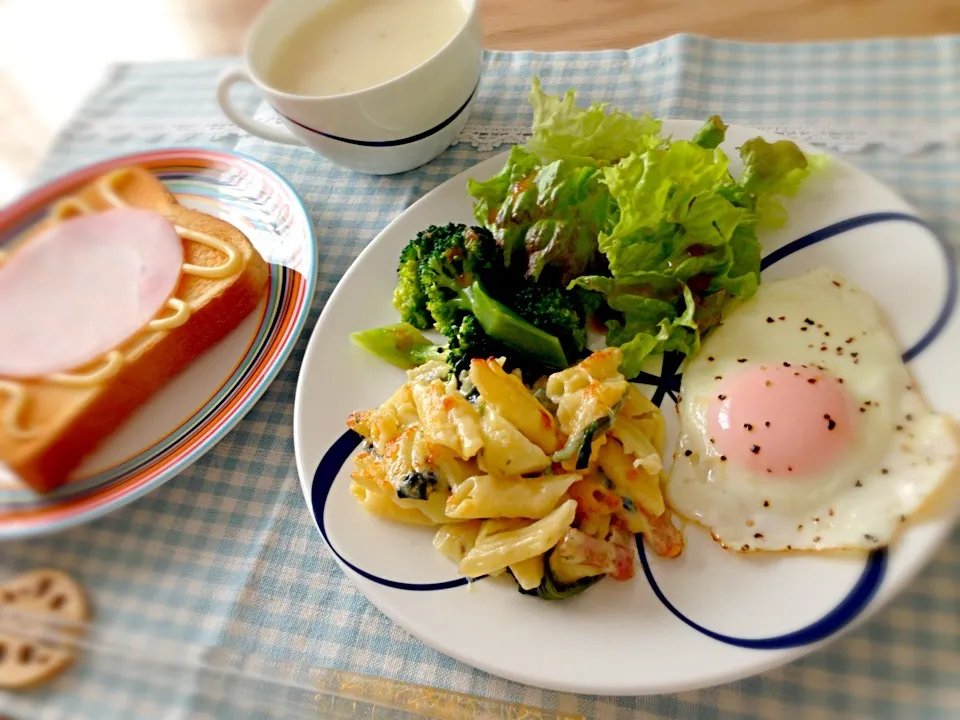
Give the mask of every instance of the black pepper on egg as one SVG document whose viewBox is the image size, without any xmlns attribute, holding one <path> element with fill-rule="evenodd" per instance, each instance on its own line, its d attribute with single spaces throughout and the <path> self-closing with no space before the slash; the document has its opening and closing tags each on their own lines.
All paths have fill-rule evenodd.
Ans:
<svg viewBox="0 0 960 720">
<path fill-rule="evenodd" d="M 750 449 L 753 454 L 759 454 L 761 450 L 760 446 L 756 445 L 752 445 Z"/>
</svg>

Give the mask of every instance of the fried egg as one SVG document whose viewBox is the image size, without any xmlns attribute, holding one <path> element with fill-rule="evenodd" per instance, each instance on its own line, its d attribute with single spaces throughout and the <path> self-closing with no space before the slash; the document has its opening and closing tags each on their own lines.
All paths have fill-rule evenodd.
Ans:
<svg viewBox="0 0 960 720">
<path fill-rule="evenodd" d="M 797 277 L 763 283 L 755 296 L 732 311 L 708 336 L 685 370 L 678 407 L 681 431 L 674 466 L 665 491 L 673 511 L 708 528 L 719 543 L 736 551 L 772 551 L 877 548 L 888 544 L 902 525 L 954 473 L 960 453 L 953 419 L 932 411 L 911 378 L 878 305 L 870 295 L 831 270 L 817 269 Z"/>
</svg>

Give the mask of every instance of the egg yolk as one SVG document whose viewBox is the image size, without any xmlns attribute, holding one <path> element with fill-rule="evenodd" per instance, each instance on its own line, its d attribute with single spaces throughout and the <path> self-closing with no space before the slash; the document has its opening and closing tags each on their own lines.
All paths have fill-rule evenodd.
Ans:
<svg viewBox="0 0 960 720">
<path fill-rule="evenodd" d="M 855 435 L 854 404 L 839 379 L 818 370 L 799 365 L 784 363 L 776 366 L 753 366 L 726 378 L 718 387 L 718 394 L 708 406 L 707 427 L 711 442 L 723 461 L 762 475 L 800 478 L 814 474 L 826 467 L 852 444 Z"/>
</svg>

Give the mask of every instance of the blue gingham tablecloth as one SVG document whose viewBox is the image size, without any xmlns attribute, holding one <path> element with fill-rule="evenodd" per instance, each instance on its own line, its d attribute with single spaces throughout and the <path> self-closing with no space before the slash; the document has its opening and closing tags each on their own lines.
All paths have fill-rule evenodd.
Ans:
<svg viewBox="0 0 960 720">
<path fill-rule="evenodd" d="M 203 643 L 261 656 L 348 669 L 580 713 L 592 718 L 960 718 L 960 533 L 956 533 L 914 583 L 872 621 L 831 646 L 786 667 L 722 687 L 659 697 L 600 698 L 559 694 L 517 685 L 471 669 L 420 644 L 370 606 L 338 569 L 315 530 L 301 496 L 293 460 L 292 413 L 297 373 L 310 330 L 331 291 L 360 250 L 396 215 L 433 187 L 491 154 L 462 142 L 422 169 L 390 178 L 360 177 L 340 170 L 302 149 L 275 145 L 220 130 L 197 133 L 191 143 L 238 149 L 271 165 L 294 184 L 310 208 L 320 241 L 319 288 L 305 334 L 281 374 L 251 413 L 219 446 L 182 475 L 138 502 L 101 520 L 53 537 L 6 544 L 0 550 L 0 571 L 8 573 L 51 564 L 76 575 L 91 592 L 99 621 L 110 630 L 180 642 Z M 659 116 L 700 118 L 720 112 L 726 121 L 754 125 L 894 127 L 909 135 L 947 126 L 960 116 L 960 37 L 827 44 L 770 45 L 720 42 L 683 34 L 634 50 L 587 53 L 490 53 L 471 124 L 511 127 L 530 123 L 526 99 L 532 74 L 539 75 L 550 92 L 576 86 L 581 102 L 605 100 L 632 111 L 648 110 Z M 144 126 L 198 127 L 218 116 L 213 99 L 216 76 L 231 60 L 118 66 L 66 129 L 43 165 L 38 181 L 100 158 L 169 142 L 169 136 L 139 132 Z M 176 693 L 125 677 L 121 666 L 85 661 L 42 691 L 24 695 L 0 694 L 0 711 L 17 718 L 229 718 L 189 680 Z M 960 150 L 948 144 L 912 155 L 885 144 L 848 158 L 900 190 L 945 235 L 960 245 Z M 253 111 L 259 104 L 249 93 L 242 100 Z"/>
</svg>

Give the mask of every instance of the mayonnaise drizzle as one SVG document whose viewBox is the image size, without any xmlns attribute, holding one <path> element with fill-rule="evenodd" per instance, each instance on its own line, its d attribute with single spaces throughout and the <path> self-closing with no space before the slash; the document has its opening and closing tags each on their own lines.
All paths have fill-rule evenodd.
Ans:
<svg viewBox="0 0 960 720">
<path fill-rule="evenodd" d="M 231 276 L 241 269 L 242 261 L 239 252 L 232 244 L 209 235 L 175 225 L 175 228 L 182 238 L 199 243 L 225 254 L 227 257 L 226 261 L 217 266 L 211 267 L 200 266 L 192 264 L 183 264 L 183 273 L 207 279 L 221 279 Z"/>
<path fill-rule="evenodd" d="M 174 225 L 175 229 L 181 238 L 202 244 L 226 255 L 226 260 L 218 266 L 208 267 L 185 263 L 182 269 L 184 273 L 207 279 L 221 279 L 232 276 L 242 268 L 242 260 L 236 247 L 225 241 L 207 234 L 180 226 Z M 101 179 L 98 184 L 98 189 L 100 193 L 108 203 L 119 208 L 130 206 L 124 201 L 115 190 L 116 183 L 128 174 L 129 170 L 121 169 L 108 174 Z"/>
<path fill-rule="evenodd" d="M 26 393 L 21 383 L 0 380 L 0 395 L 7 395 L 6 402 L 2 405 L 3 412 L 0 418 L 7 433 L 17 439 L 27 439 L 36 433 L 36 428 L 25 428 L 20 425 L 20 416 L 26 404 Z"/>
<path fill-rule="evenodd" d="M 181 300 L 176 298 L 170 298 L 167 302 L 165 307 L 174 311 L 174 314 L 163 318 L 159 318 L 148 323 L 147 328 L 152 331 L 156 332 L 169 330 L 181 326 L 186 323 L 191 314 L 191 309 L 189 305 Z"/>
<path fill-rule="evenodd" d="M 112 350 L 102 358 L 97 369 L 84 373 L 77 373 L 53 374 L 44 379 L 49 382 L 72 387 L 87 387 L 99 384 L 117 375 L 123 365 L 124 357 L 120 351 Z"/>
<path fill-rule="evenodd" d="M 93 213 L 94 209 L 85 201 L 78 197 L 67 197 L 54 204 L 50 211 L 50 217 L 54 220 L 63 220 L 75 215 L 80 215 Z"/>
</svg>

